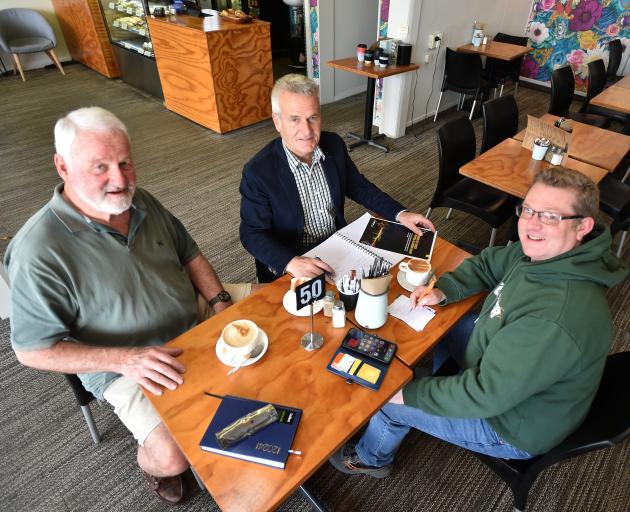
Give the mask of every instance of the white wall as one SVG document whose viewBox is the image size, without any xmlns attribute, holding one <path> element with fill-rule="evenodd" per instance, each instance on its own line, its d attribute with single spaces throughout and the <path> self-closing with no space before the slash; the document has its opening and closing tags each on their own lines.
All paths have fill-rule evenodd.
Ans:
<svg viewBox="0 0 630 512">
<path fill-rule="evenodd" d="M 502 32 L 514 35 L 524 35 L 528 17 L 532 4 L 532 0 L 469 0 L 465 2 L 460 0 L 427 0 L 423 2 L 415 0 L 417 7 L 420 11 L 420 22 L 417 39 L 412 52 L 412 61 L 422 65 L 415 91 L 415 102 L 409 101 L 408 124 L 419 121 L 434 114 L 441 85 L 444 66 L 444 50 L 446 46 L 453 48 L 470 42 L 473 20 L 485 23 L 485 31 L 490 35 Z M 427 50 L 429 35 L 433 32 L 444 32 L 443 46 L 436 62 L 437 50 Z M 445 109 L 456 104 L 457 94 L 447 91 L 444 95 L 440 109 Z M 430 63 L 424 64 L 424 55 L 430 55 Z M 415 104 L 412 120 L 411 104 Z M 432 85 L 433 91 L 430 97 Z M 414 93 L 412 88 L 412 99 Z"/>
<path fill-rule="evenodd" d="M 10 8 L 29 8 L 37 11 L 45 17 L 52 27 L 55 33 L 57 40 L 57 47 L 54 49 L 58 57 L 62 62 L 71 60 L 71 58 L 51 2 L 50 0 L 0 0 L 0 10 Z M 20 55 L 20 60 L 24 69 L 34 69 L 43 67 L 53 63 L 44 52 L 40 52 L 34 54 Z M 10 55 L 0 51 L 0 57 L 6 68 L 11 71 L 13 59 Z"/>
<path fill-rule="evenodd" d="M 320 76 L 321 100 L 323 104 L 334 101 L 365 91 L 367 84 L 367 79 L 345 71 L 334 70 L 327 65 L 328 61 L 356 55 L 356 44 L 361 43 L 370 44 L 377 40 L 378 18 L 378 0 L 319 0 L 319 16 Z"/>
</svg>

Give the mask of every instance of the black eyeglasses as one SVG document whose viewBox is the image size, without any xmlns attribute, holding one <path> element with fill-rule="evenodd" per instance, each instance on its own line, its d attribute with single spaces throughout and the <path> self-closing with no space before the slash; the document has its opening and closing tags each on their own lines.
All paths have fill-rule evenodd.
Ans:
<svg viewBox="0 0 630 512">
<path fill-rule="evenodd" d="M 558 225 L 562 220 L 581 219 L 586 217 L 582 215 L 576 215 L 564 216 L 553 212 L 543 211 L 537 211 L 531 208 L 520 205 L 516 207 L 516 215 L 521 218 L 526 219 L 531 219 L 536 214 L 541 223 L 547 225 Z"/>
</svg>

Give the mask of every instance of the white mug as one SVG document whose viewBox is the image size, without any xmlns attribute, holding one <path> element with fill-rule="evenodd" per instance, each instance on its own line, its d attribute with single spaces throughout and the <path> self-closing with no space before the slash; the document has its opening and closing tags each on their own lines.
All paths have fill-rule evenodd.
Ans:
<svg viewBox="0 0 630 512">
<path fill-rule="evenodd" d="M 242 319 L 233 321 L 226 325 L 222 332 L 221 337 L 225 348 L 230 357 L 242 359 L 248 357 L 256 346 L 258 341 L 259 329 L 257 325 L 251 320 Z"/>
<path fill-rule="evenodd" d="M 537 161 L 543 160 L 549 147 L 550 146 L 537 145 L 539 144 L 534 143 L 532 149 L 532 159 L 535 160 L 539 160 Z"/>
<path fill-rule="evenodd" d="M 422 259 L 413 259 L 408 262 L 401 262 L 399 265 L 399 269 L 404 272 L 407 282 L 414 286 L 424 285 L 428 282 L 431 270 L 431 265 L 429 261 Z"/>
</svg>

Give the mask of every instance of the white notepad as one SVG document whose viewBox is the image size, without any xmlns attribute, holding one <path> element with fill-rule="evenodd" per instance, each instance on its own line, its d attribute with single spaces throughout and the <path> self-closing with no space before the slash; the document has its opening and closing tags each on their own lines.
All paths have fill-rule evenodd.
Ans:
<svg viewBox="0 0 630 512">
<path fill-rule="evenodd" d="M 376 256 L 381 256 L 393 266 L 402 260 L 404 256 L 393 252 L 366 246 L 358 242 L 370 219 L 370 213 L 365 214 L 332 235 L 317 246 L 307 252 L 302 256 L 311 257 L 317 257 L 327 263 L 334 269 L 336 277 L 340 278 L 354 269 L 360 272 L 361 267 L 367 271 L 372 264 Z"/>
<path fill-rule="evenodd" d="M 436 313 L 433 309 L 427 306 L 417 307 L 410 311 L 411 305 L 409 297 L 401 295 L 389 305 L 388 312 L 393 316 L 402 320 L 415 330 L 419 332 L 424 329 L 430 320 L 432 320 Z"/>
</svg>

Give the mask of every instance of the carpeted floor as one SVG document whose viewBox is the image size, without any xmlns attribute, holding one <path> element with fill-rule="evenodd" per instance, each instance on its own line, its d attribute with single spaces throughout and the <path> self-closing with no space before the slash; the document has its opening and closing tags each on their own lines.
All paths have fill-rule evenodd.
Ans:
<svg viewBox="0 0 630 512">
<path fill-rule="evenodd" d="M 116 112 L 129 126 L 140 185 L 151 191 L 183 221 L 225 281 L 254 280 L 253 260 L 240 245 L 238 233 L 240 199 L 238 185 L 243 164 L 276 134 L 271 121 L 220 136 L 166 110 L 160 103 L 121 82 L 106 79 L 79 65 L 70 65 L 65 78 L 53 70 L 29 71 L 26 84 L 12 76 L 0 78 L 0 167 L 3 179 L 0 202 L 0 253 L 3 257 L 10 236 L 48 200 L 58 179 L 52 164 L 52 127 L 57 117 L 78 106 L 99 105 Z M 168 509 L 148 491 L 136 465 L 134 441 L 106 405 L 91 404 L 103 441 L 94 446 L 71 391 L 60 376 L 19 366 L 10 347 L 8 320 L 0 322 L 0 511 L 155 511 Z M 512 496 L 508 488 L 475 458 L 464 451 L 414 431 L 403 443 L 392 477 L 384 480 L 344 476 L 325 463 L 308 484 L 325 505 L 337 511 L 409 510 L 444 511 L 511 511 Z M 588 454 L 543 472 L 531 491 L 529 511 L 545 512 L 559 511 L 622 512 L 630 510 L 630 442 L 612 449 Z M 392 150 L 388 155 L 364 146 L 351 153 L 361 172 L 412 210 L 425 212 L 437 180 L 436 124 L 426 123 L 410 129 L 405 137 L 387 142 Z M 483 222 L 459 212 L 448 222 L 443 208 L 432 216 L 442 236 L 452 241 L 461 239 L 484 246 L 491 230 Z M 342 133 L 362 126 L 364 96 L 360 95 L 322 108 L 325 128 Z M 630 317 L 627 306 L 630 284 L 628 280 L 608 294 L 616 330 L 613 351 L 630 350 Z M 521 87 L 518 99 L 523 127 L 528 113 L 541 114 L 547 109 L 548 94 Z M 190 497 L 178 510 L 195 511 L 218 509 L 214 501 L 188 478 Z M 296 493 L 279 508 L 284 511 L 307 511 L 310 506 Z M 350 202 L 345 213 L 349 221 L 357 217 L 363 210 Z M 440 114 L 437 126 L 457 114 Z M 474 122 L 480 143 L 482 123 L 479 119 Z M 505 230 L 499 234 L 498 243 L 505 241 Z M 629 259 L 628 243 L 623 258 Z"/>
</svg>

